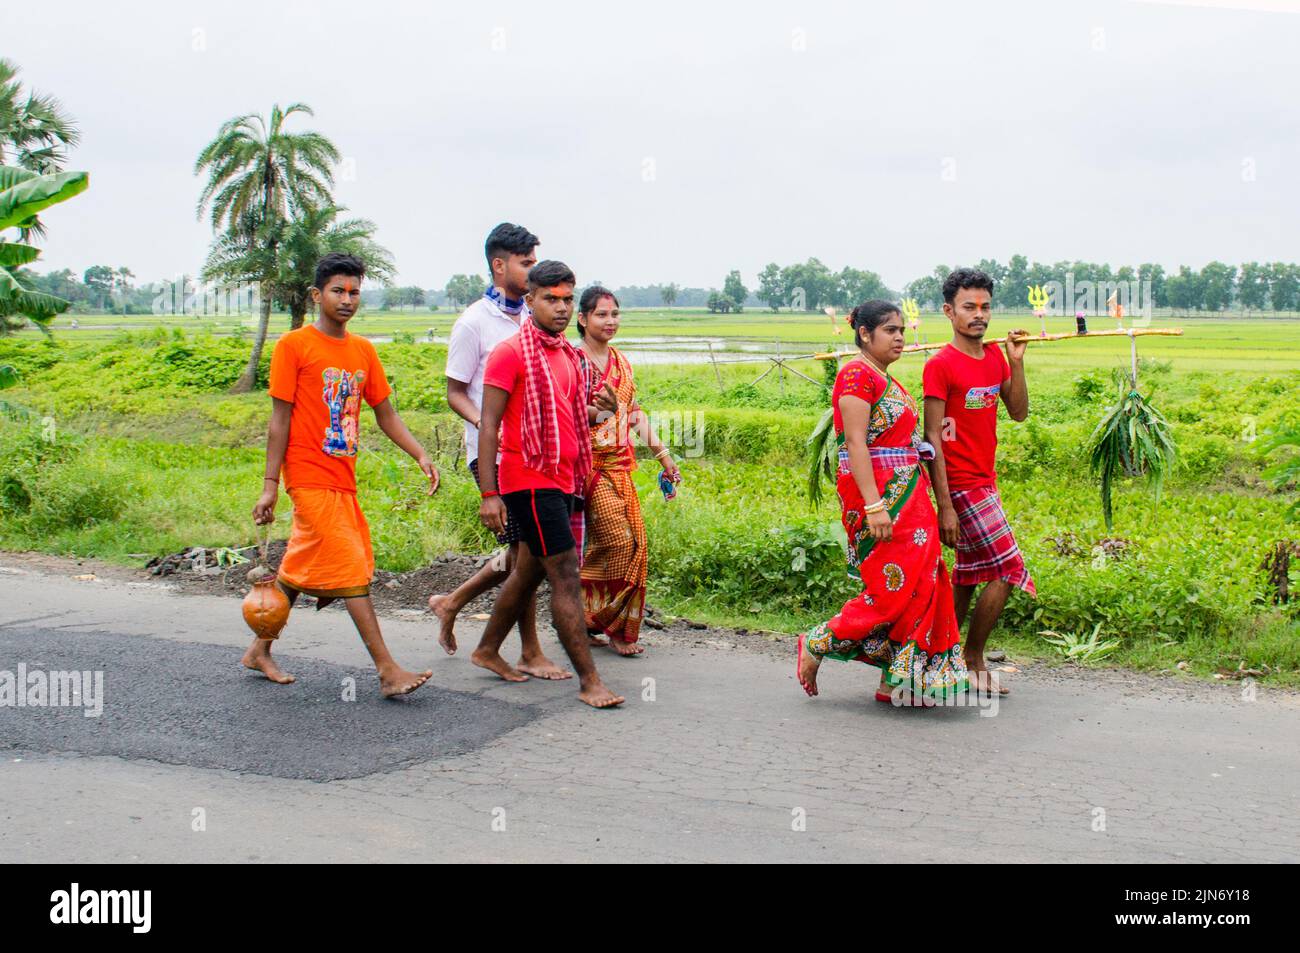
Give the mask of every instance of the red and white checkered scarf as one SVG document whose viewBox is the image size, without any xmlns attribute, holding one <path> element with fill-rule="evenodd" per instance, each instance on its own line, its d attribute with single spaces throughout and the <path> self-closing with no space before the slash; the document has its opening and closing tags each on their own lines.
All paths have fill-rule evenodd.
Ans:
<svg viewBox="0 0 1300 953">
<path fill-rule="evenodd" d="M 569 413 L 573 415 L 580 456 L 575 464 L 575 485 L 572 492 L 579 495 L 592 464 L 592 457 L 586 399 L 589 389 L 586 370 L 575 349 L 562 334 L 550 334 L 541 330 L 530 317 L 521 322 L 520 341 L 525 374 L 525 400 L 521 420 L 523 460 L 528 468 L 542 472 L 553 472 L 559 468 L 560 450 L 558 435 L 559 413 Z M 561 406 L 548 360 L 543 349 L 560 349 L 570 362 L 577 385 L 571 406 Z"/>
</svg>

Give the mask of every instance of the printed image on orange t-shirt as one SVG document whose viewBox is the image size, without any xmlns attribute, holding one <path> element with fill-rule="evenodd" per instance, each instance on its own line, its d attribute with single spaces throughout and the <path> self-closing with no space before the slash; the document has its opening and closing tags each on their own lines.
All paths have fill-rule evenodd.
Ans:
<svg viewBox="0 0 1300 953">
<path fill-rule="evenodd" d="M 288 444 L 282 471 L 286 487 L 319 487 L 352 492 L 356 490 L 355 467 L 362 399 L 373 408 L 392 393 L 376 351 L 370 340 L 348 333 L 341 339 L 331 338 L 309 324 L 278 339 L 271 359 L 269 395 L 293 403 Z"/>
</svg>

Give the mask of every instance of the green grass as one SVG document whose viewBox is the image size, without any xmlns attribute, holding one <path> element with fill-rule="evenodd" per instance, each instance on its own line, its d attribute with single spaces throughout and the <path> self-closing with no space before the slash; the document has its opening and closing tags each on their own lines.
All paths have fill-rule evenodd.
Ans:
<svg viewBox="0 0 1300 953">
<path fill-rule="evenodd" d="M 1137 668 L 1166 668 L 1186 659 L 1195 673 L 1269 665 L 1280 683 L 1300 684 L 1300 640 L 1295 618 L 1271 606 L 1259 565 L 1271 541 L 1300 534 L 1284 516 L 1295 490 L 1278 493 L 1262 481 L 1254 437 L 1300 416 L 1300 361 L 1293 348 L 1300 322 L 1186 321 L 1183 339 L 1141 338 L 1143 388 L 1174 425 L 1182 460 L 1158 506 L 1140 482 L 1122 481 L 1115 498 L 1115 534 L 1131 542 L 1126 557 L 1097 559 L 1092 550 L 1104 534 L 1097 489 L 1086 476 L 1085 442 L 1113 396 L 1109 370 L 1128 364 L 1128 341 L 1100 340 L 1031 346 L 1027 364 L 1032 418 L 1022 426 L 1003 420 L 998 464 L 1003 495 L 1041 596 L 1036 602 L 1015 593 L 993 640 L 1019 654 L 1054 657 L 1042 629 L 1120 639 L 1120 649 L 1105 661 Z M 138 565 L 138 555 L 255 541 L 249 510 L 259 490 L 268 398 L 224 393 L 246 361 L 247 343 L 225 334 L 191 334 L 161 325 L 138 333 L 57 332 L 52 342 L 28 336 L 0 340 L 0 362 L 17 366 L 23 383 L 3 396 L 35 416 L 0 423 L 0 547 L 95 556 Z M 845 576 L 837 508 L 829 503 L 813 511 L 801 493 L 803 440 L 825 405 L 824 389 L 795 377 L 756 379 L 761 365 L 723 366 L 721 387 L 709 365 L 638 367 L 641 402 L 652 411 L 677 414 L 702 441 L 702 455 L 687 455 L 680 498 L 663 502 L 647 461 L 637 476 L 650 533 L 652 601 L 670 613 L 754 629 L 794 632 L 832 614 L 857 591 Z M 445 347 L 387 342 L 379 346 L 405 419 L 440 459 L 445 487 L 432 501 L 421 494 L 419 473 L 368 421 L 363 424 L 359 479 L 379 566 L 398 571 L 419 567 L 445 551 L 485 552 L 491 543 L 476 518 L 478 500 L 459 451 L 459 424 L 446 408 L 442 375 Z M 692 316 L 709 335 L 774 322 L 772 315 L 747 313 L 739 318 Z M 632 313 L 622 333 L 660 333 L 678 314 Z M 897 370 L 900 380 L 916 393 L 923 362 L 909 355 Z M 814 335 L 821 329 L 782 316 L 782 333 Z M 1055 540 L 1073 533 L 1078 555 L 1059 555 Z M 288 500 L 283 500 L 275 533 L 288 534 Z M 822 379 L 820 364 L 805 363 L 809 376 Z"/>
</svg>

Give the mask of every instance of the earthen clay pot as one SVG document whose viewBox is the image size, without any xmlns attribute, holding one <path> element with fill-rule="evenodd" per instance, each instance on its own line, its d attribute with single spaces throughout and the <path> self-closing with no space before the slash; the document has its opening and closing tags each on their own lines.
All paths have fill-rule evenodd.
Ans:
<svg viewBox="0 0 1300 953">
<path fill-rule="evenodd" d="M 256 569 L 248 574 L 253 587 L 243 600 L 242 606 L 244 619 L 258 639 L 276 639 L 287 622 L 290 606 L 287 597 L 277 584 L 274 574 L 264 569 L 259 573 Z"/>
</svg>

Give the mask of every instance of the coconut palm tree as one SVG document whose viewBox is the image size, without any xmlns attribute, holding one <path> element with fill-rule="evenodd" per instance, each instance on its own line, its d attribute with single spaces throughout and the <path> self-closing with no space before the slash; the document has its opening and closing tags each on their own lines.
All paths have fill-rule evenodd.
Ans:
<svg viewBox="0 0 1300 953">
<path fill-rule="evenodd" d="M 276 302 L 290 311 L 290 330 L 301 328 L 310 305 L 310 290 L 314 283 L 316 263 L 327 253 L 338 252 L 356 255 L 366 263 L 367 276 L 387 284 L 395 276 L 395 266 L 390 251 L 372 240 L 375 223 L 366 219 L 335 220 L 346 208 L 330 205 L 317 209 L 306 209 L 291 221 L 283 224 L 276 239 L 274 294 Z M 202 276 L 206 281 L 232 282 L 245 280 L 265 267 L 269 262 L 263 245 L 251 245 L 236 235 L 223 237 L 214 243 L 203 268 Z"/>
<path fill-rule="evenodd" d="M 377 225 L 368 219 L 351 219 L 337 220 L 338 215 L 346 211 L 344 207 L 327 206 L 316 210 L 308 210 L 294 220 L 287 228 L 281 248 L 280 266 L 276 284 L 278 301 L 289 310 L 291 330 L 301 327 L 310 304 L 310 289 L 315 283 L 315 265 L 326 253 L 337 252 L 355 255 L 365 263 L 368 277 L 385 284 L 390 283 L 397 271 L 390 251 L 372 239 Z"/>
<path fill-rule="evenodd" d="M 0 58 L 0 164 L 8 164 L 39 173 L 50 173 L 60 171 L 66 158 L 66 149 L 77 144 L 81 134 L 56 98 L 30 91 L 24 92 L 18 77 L 19 68 L 10 60 Z"/>
<path fill-rule="evenodd" d="M 196 162 L 195 175 L 208 174 L 196 209 L 200 218 L 208 208 L 216 237 L 214 253 L 225 245 L 225 261 L 240 261 L 251 269 L 237 278 L 260 283 L 261 316 L 248 366 L 232 388 L 232 393 L 252 390 L 265 343 L 279 268 L 279 247 L 291 216 L 330 204 L 329 186 L 333 184 L 333 168 L 341 157 L 331 140 L 316 132 L 289 133 L 284 130 L 285 120 L 297 113 L 314 115 L 309 106 L 297 102 L 282 110 L 277 103 L 266 122 L 259 114 L 246 114 L 224 122 L 215 139 L 203 148 Z"/>
<path fill-rule="evenodd" d="M 66 148 L 76 145 L 81 134 L 56 98 L 29 90 L 25 92 L 18 77 L 19 69 L 11 60 L 0 59 L 0 163 L 40 174 L 60 172 L 67 157 Z M 38 218 L 34 218 L 19 229 L 19 240 L 27 243 L 32 237 L 43 238 L 46 232 Z"/>
</svg>

